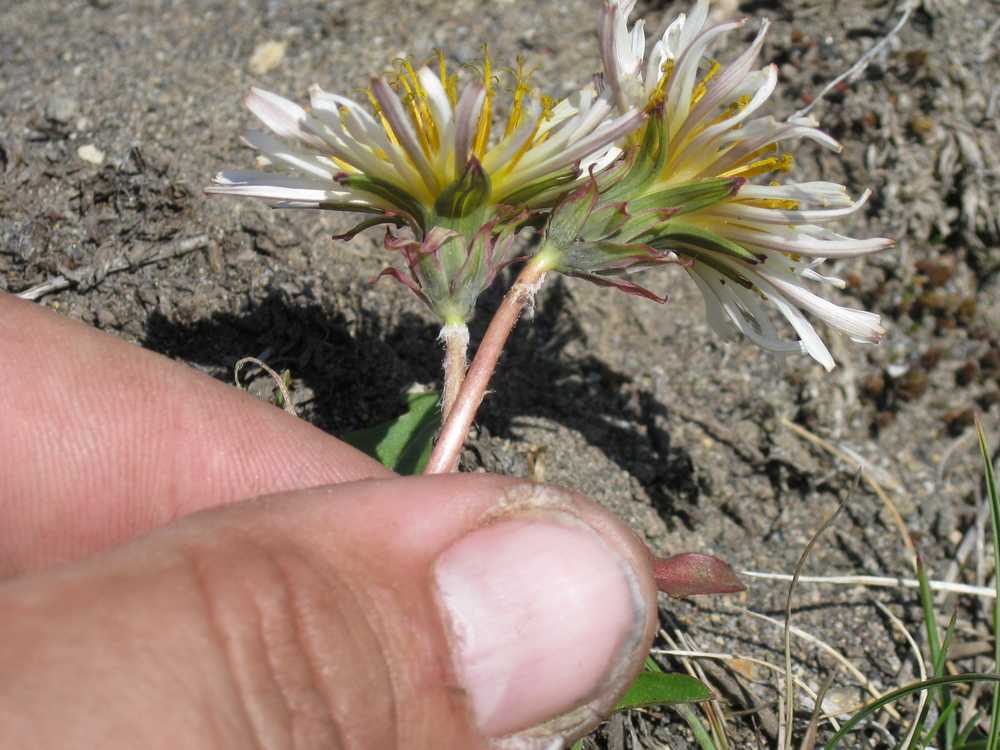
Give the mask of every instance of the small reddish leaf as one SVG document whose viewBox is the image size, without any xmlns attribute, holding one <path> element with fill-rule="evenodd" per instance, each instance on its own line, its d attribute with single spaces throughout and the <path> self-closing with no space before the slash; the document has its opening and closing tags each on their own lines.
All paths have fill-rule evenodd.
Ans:
<svg viewBox="0 0 1000 750">
<path fill-rule="evenodd" d="M 673 597 L 684 597 L 702 594 L 720 594 L 744 591 L 745 587 L 728 564 L 711 555 L 692 553 L 683 553 L 667 558 L 655 558 L 653 564 L 655 581 L 659 590 Z"/>
</svg>

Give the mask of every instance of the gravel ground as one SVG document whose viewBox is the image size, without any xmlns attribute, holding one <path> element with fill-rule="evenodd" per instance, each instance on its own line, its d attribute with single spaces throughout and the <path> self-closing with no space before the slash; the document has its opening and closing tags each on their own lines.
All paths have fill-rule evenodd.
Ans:
<svg viewBox="0 0 1000 750">
<path fill-rule="evenodd" d="M 806 572 L 910 575 L 907 552 L 882 500 L 864 485 L 852 493 L 853 469 L 843 454 L 863 458 L 912 533 L 932 575 L 982 583 L 991 577 L 974 553 L 981 490 L 971 422 L 974 409 L 1000 444 L 1000 249 L 998 4 L 984 0 L 921 0 L 901 32 L 857 79 L 838 86 L 813 111 L 846 148 L 840 158 L 803 145 L 795 177 L 841 181 L 855 193 L 872 186 L 876 198 L 842 227 L 854 236 L 895 236 L 897 249 L 880 257 L 833 264 L 851 282 L 839 300 L 883 313 L 890 335 L 877 349 L 832 339 L 839 367 L 829 376 L 805 358 L 776 359 L 745 344 L 724 342 L 707 330 L 698 293 L 678 274 L 658 281 L 671 300 L 662 306 L 561 279 L 544 289 L 535 318 L 517 330 L 463 459 L 466 467 L 529 476 L 578 489 L 613 509 L 661 553 L 693 550 L 718 554 L 739 570 L 789 571 L 822 519 L 848 496 L 847 508 L 813 553 Z M 422 60 L 438 47 L 456 62 L 473 62 L 484 39 L 499 61 L 524 55 L 553 95 L 565 94 L 595 71 L 595 0 L 544 2 L 271 0 L 0 2 L 0 289 L 17 293 L 61 275 L 66 287 L 40 296 L 39 303 L 231 382 L 233 362 L 250 354 L 291 372 L 292 398 L 302 416 L 336 435 L 397 415 L 409 386 L 436 383 L 439 366 L 435 324 L 398 284 L 369 282 L 390 260 L 374 236 L 337 244 L 329 236 L 350 226 L 345 216 L 270 210 L 248 202 L 204 198 L 201 191 L 218 168 L 248 166 L 252 158 L 236 137 L 249 123 L 240 95 L 252 83 L 301 100 L 312 82 L 349 94 L 402 54 Z M 770 17 L 775 23 L 762 57 L 779 65 L 778 117 L 800 108 L 889 31 L 903 13 L 903 3 L 874 0 L 752 0 L 718 3 L 718 12 Z M 880 689 L 913 679 L 914 659 L 873 601 L 887 604 L 916 630 L 913 592 L 802 584 L 796 597 L 795 623 L 839 649 Z M 663 603 L 664 625 L 699 647 L 780 661 L 781 630 L 742 614 L 743 607 L 782 618 L 785 584 L 754 580 L 745 596 Z M 730 720 L 734 747 L 752 747 L 755 726 L 767 747 L 773 745 L 774 676 L 742 661 L 729 672 L 716 668 L 708 675 L 733 710 L 762 704 L 760 715 Z M 588 741 L 593 747 L 690 747 L 693 741 L 677 714 L 647 711 L 615 719 Z M 852 703 L 858 682 L 813 645 L 795 643 L 796 672 L 814 688 L 832 672 L 841 702 Z M 986 639 L 988 611 L 974 598 L 941 601 L 944 616 L 958 606 L 958 641 L 971 644 Z M 653 30 L 683 8 L 670 2 L 639 2 Z M 472 328 L 475 341 L 499 301 L 499 291 L 487 295 Z M 250 388 L 270 398 L 269 382 L 260 377 Z M 971 553 L 950 572 L 964 538 Z M 958 669 L 988 668 L 967 657 Z M 752 23 L 729 43 L 748 40 Z"/>
</svg>

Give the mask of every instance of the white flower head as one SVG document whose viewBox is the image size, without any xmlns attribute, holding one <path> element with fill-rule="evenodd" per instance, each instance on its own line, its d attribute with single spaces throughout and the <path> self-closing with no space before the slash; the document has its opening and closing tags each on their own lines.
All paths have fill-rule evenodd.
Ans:
<svg viewBox="0 0 1000 750">
<path fill-rule="evenodd" d="M 400 60 L 395 78 L 375 77 L 367 92 L 367 106 L 313 85 L 307 109 L 276 94 L 253 88 L 244 103 L 268 131 L 249 131 L 244 140 L 280 171 L 221 171 L 206 192 L 260 199 L 277 207 L 317 208 L 371 214 L 344 238 L 380 223 L 410 228 L 414 238 L 387 236 L 386 247 L 402 253 L 407 272 L 391 268 L 388 273 L 406 284 L 448 324 L 460 324 L 471 315 L 476 297 L 492 282 L 496 269 L 505 262 L 510 234 L 527 219 L 528 210 L 545 209 L 574 188 L 580 176 L 620 155 L 615 143 L 640 126 L 647 115 L 637 107 L 618 112 L 608 95 L 600 95 L 592 84 L 558 104 L 537 93 L 521 63 L 508 74 L 513 82 L 509 115 L 501 128 L 493 121 L 500 80 L 485 49 L 479 75 L 461 89 L 439 53 L 437 71 Z"/>
<path fill-rule="evenodd" d="M 514 83 L 510 114 L 503 128 L 494 136 L 494 107 L 498 80 L 485 53 L 479 78 L 468 83 L 459 95 L 457 76 L 449 74 L 442 55 L 436 72 L 425 66 L 417 69 L 403 59 L 395 79 L 374 78 L 368 91 L 368 107 L 313 85 L 308 110 L 274 93 L 253 88 L 244 103 L 270 132 L 250 131 L 245 141 L 283 172 L 227 171 L 219 173 L 206 192 L 259 198 L 279 207 L 303 207 L 365 212 L 383 216 L 392 223 L 407 223 L 419 237 L 442 223 L 453 229 L 456 221 L 475 211 L 477 224 L 459 228 L 470 238 L 491 216 L 491 208 L 512 203 L 521 205 L 561 184 L 565 193 L 580 174 L 579 163 L 603 158 L 615 142 L 640 125 L 645 115 L 635 107 L 617 115 L 607 96 L 597 96 L 592 86 L 573 96 L 571 105 L 556 106 L 536 92 L 520 65 L 513 73 Z"/>
<path fill-rule="evenodd" d="M 828 182 L 780 183 L 775 178 L 793 168 L 793 157 L 784 144 L 805 138 L 837 152 L 842 148 L 809 117 L 781 121 L 758 114 L 778 83 L 775 65 L 754 69 L 769 24 L 765 20 L 749 47 L 725 65 L 707 56 L 709 47 L 729 31 L 742 27 L 743 20 L 709 24 L 709 0 L 698 0 L 688 15 L 680 14 L 647 53 L 642 20 L 628 27 L 635 0 L 607 0 L 601 9 L 599 26 L 604 85 L 621 112 L 641 108 L 651 112 L 645 127 L 631 135 L 630 165 L 620 189 L 611 184 L 604 196 L 633 210 L 660 210 L 663 221 L 655 224 L 635 218 L 620 225 L 615 242 L 644 243 L 683 266 L 703 293 L 709 323 L 721 334 L 740 333 L 763 348 L 777 352 L 804 351 L 829 370 L 834 366 L 832 357 L 803 311 L 861 342 L 877 342 L 884 334 L 878 314 L 837 306 L 809 290 L 807 281 L 844 286 L 840 280 L 822 276 L 815 268 L 826 259 L 858 256 L 889 248 L 893 241 L 882 238 L 859 240 L 840 235 L 824 226 L 862 208 L 870 193 L 853 202 L 843 186 Z M 782 338 L 769 318 L 768 307 L 776 308 L 797 334 L 797 339 Z M 691 201 L 700 184 L 709 200 Z M 716 189 L 727 179 L 732 189 Z M 753 182 L 767 175 L 768 183 Z"/>
</svg>

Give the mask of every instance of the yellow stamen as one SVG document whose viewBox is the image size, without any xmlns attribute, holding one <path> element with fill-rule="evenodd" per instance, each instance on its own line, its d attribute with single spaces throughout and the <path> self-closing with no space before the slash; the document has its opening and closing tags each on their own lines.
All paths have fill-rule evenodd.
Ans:
<svg viewBox="0 0 1000 750">
<path fill-rule="evenodd" d="M 716 117 L 708 122 L 707 125 L 714 125 L 724 121 L 734 116 L 747 106 L 751 100 L 751 96 L 747 95 L 741 97 L 724 108 L 722 112 Z"/>
<path fill-rule="evenodd" d="M 786 153 L 779 156 L 768 157 L 740 166 L 718 175 L 721 178 L 734 177 L 738 176 L 748 178 L 777 171 L 786 172 L 790 170 L 794 163 L 792 155 Z"/>
<path fill-rule="evenodd" d="M 328 156 L 327 158 L 342 171 L 351 174 L 356 174 L 361 172 L 358 169 L 337 157 L 333 156 Z"/>
<path fill-rule="evenodd" d="M 492 74 L 492 66 L 486 45 L 483 45 L 483 83 L 485 90 L 485 98 L 472 147 L 475 154 L 481 159 L 485 153 L 489 140 L 492 115 L 492 103 L 494 96 L 494 84 Z"/>
<path fill-rule="evenodd" d="M 420 138 L 423 149 L 429 157 L 438 151 L 441 143 L 436 124 L 430 111 L 427 93 L 408 59 L 404 59 L 399 62 L 404 70 L 399 79 L 407 91 L 409 100 L 407 104 L 412 122 Z"/>
<path fill-rule="evenodd" d="M 792 199 L 783 199 L 773 198 L 771 199 L 750 199 L 741 201 L 742 204 L 755 207 L 786 210 L 798 210 L 800 202 Z"/>
<path fill-rule="evenodd" d="M 536 139 L 535 137 L 538 131 L 541 122 L 540 118 L 535 124 L 531 136 L 527 139 L 504 167 L 504 171 L 511 171 L 528 151 L 542 143 L 547 139 L 550 131 L 546 131 L 542 136 Z"/>
<path fill-rule="evenodd" d="M 389 141 L 395 145 L 400 145 L 395 135 L 390 124 L 384 115 L 380 106 L 372 90 L 369 87 L 365 92 L 374 111 L 381 123 L 384 131 Z"/>
<path fill-rule="evenodd" d="M 706 92 L 708 82 L 723 68 L 720 63 L 713 61 L 710 68 L 702 79 L 695 87 L 692 93 L 691 104 L 693 107 L 703 97 Z"/>
<path fill-rule="evenodd" d="M 653 92 L 647 105 L 647 111 L 651 110 L 661 103 L 665 96 L 666 87 L 672 75 L 674 67 L 674 60 L 667 60 L 662 64 L 661 69 L 662 74 Z"/>
<path fill-rule="evenodd" d="M 458 99 L 457 88 L 457 75 L 448 76 L 445 57 L 441 49 L 436 50 L 439 66 L 439 76 L 440 80 L 452 107 L 453 108 L 457 106 Z"/>
<path fill-rule="evenodd" d="M 524 62 L 520 55 L 517 60 L 517 68 L 513 72 L 515 79 L 515 86 L 511 111 L 507 121 L 504 133 L 504 137 L 508 136 L 517 128 L 523 114 L 523 105 L 525 97 L 529 95 L 532 90 L 529 81 L 530 73 L 525 73 L 523 66 Z"/>
</svg>

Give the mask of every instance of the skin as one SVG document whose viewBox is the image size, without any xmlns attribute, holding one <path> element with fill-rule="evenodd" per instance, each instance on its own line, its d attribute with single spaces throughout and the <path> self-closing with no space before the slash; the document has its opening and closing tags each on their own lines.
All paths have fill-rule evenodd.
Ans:
<svg viewBox="0 0 1000 750">
<path fill-rule="evenodd" d="M 11 296 L 0 295 L 0 338 L 8 365 L 0 400 L 0 612 L 0 720 L 6 744 L 17 747 L 192 748 L 392 748 L 487 747 L 452 665 L 453 636 L 445 626 L 431 581 L 434 561 L 455 542 L 494 520 L 520 480 L 478 475 L 397 478 L 378 464 L 311 426 L 211 378 Z M 641 643 L 589 697 L 589 715 L 605 712 L 636 673 L 655 630 L 655 592 L 646 548 L 617 520 L 582 497 L 549 490 L 545 514 L 562 513 L 591 527 L 636 574 L 645 609 L 637 625 Z M 592 727 L 597 718 L 563 719 L 535 737 L 574 736 Z"/>
</svg>

